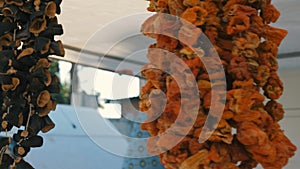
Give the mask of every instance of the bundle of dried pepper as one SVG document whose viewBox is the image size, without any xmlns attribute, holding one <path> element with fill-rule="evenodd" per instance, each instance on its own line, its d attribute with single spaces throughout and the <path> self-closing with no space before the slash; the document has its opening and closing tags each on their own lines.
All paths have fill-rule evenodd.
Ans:
<svg viewBox="0 0 300 169">
<path fill-rule="evenodd" d="M 271 21 L 275 23 L 281 13 L 271 4 L 271 0 L 150 0 L 149 11 L 174 15 L 187 21 L 197 27 L 192 30 L 185 24 L 174 24 L 168 17 L 162 18 L 151 17 L 143 25 L 142 30 L 145 35 L 156 39 L 157 43 L 150 45 L 148 56 L 150 63 L 144 67 L 142 72 L 147 80 L 141 91 L 140 109 L 146 112 L 152 121 L 147 121 L 140 127 L 156 137 L 148 139 L 148 152 L 156 152 L 162 150 L 160 155 L 161 163 L 168 169 L 227 168 L 236 168 L 247 169 L 254 168 L 259 164 L 268 169 L 280 169 L 287 164 L 289 158 L 294 155 L 296 148 L 284 134 L 278 122 L 284 117 L 284 111 L 281 104 L 276 101 L 283 93 L 283 84 L 277 73 L 278 65 L 276 57 L 279 45 L 288 31 L 270 26 Z M 204 126 L 211 104 L 216 104 L 220 100 L 212 100 L 212 80 L 215 86 L 219 76 L 218 72 L 208 75 L 206 68 L 199 57 L 210 58 L 210 50 L 201 48 L 201 33 L 206 35 L 219 55 L 226 75 L 227 89 L 227 98 L 222 117 L 207 141 L 199 144 L 198 140 L 199 134 L 205 130 Z M 189 132 L 184 134 L 177 130 L 173 132 L 168 132 L 174 123 L 182 128 L 186 125 L 177 121 L 180 111 L 184 115 L 180 117 L 188 119 L 189 113 L 193 108 L 193 100 L 202 101 L 192 128 Z M 199 98 L 193 96 L 193 94 L 184 89 L 189 86 L 189 79 L 183 74 L 189 70 L 196 80 L 198 85 Z M 155 26 L 161 32 L 165 32 L 165 35 L 146 33 Z M 168 145 L 179 138 L 184 138 L 175 146 L 167 150 Z M 166 97 L 165 103 L 161 98 L 155 96 L 162 91 Z M 195 50 L 202 50 L 203 55 L 198 57 L 199 53 Z M 178 59 L 172 59 L 169 53 L 174 54 Z M 173 77 L 178 75 L 184 79 L 178 80 Z M 209 66 L 215 66 L 212 58 Z M 179 58 L 186 66 L 179 63 Z M 161 66 L 164 70 L 158 70 Z M 165 70 L 171 70 L 171 74 Z M 153 97 L 149 99 L 151 93 Z"/>
</svg>

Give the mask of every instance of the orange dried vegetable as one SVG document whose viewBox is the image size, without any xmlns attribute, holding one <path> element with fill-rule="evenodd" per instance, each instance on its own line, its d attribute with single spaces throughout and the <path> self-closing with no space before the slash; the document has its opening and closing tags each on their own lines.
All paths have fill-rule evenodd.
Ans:
<svg viewBox="0 0 300 169">
<path fill-rule="evenodd" d="M 240 165 L 239 164 L 240 169 L 249 169 L 256 168 L 256 167 L 258 164 L 258 162 L 253 159 L 250 159 L 246 161 L 242 161 Z"/>
<path fill-rule="evenodd" d="M 142 99 L 147 99 L 148 98 L 150 93 L 152 90 L 153 89 L 155 89 L 153 85 L 150 81 L 147 81 L 145 85 L 141 88 L 140 95 L 139 97 Z"/>
<path fill-rule="evenodd" d="M 269 79 L 270 75 L 270 70 L 268 66 L 264 65 L 260 65 L 257 70 L 258 71 L 254 73 L 254 78 L 257 84 L 261 87 L 262 87 L 266 84 L 268 79 Z"/>
<path fill-rule="evenodd" d="M 158 0 L 157 3 L 158 6 L 161 7 L 167 7 L 168 5 L 168 0 Z"/>
<path fill-rule="evenodd" d="M 274 162 L 272 163 L 264 164 L 266 163 L 261 164 L 266 168 L 271 167 L 278 169 L 280 169 L 282 168 L 288 163 L 288 159 L 293 156 L 295 155 L 296 147 L 296 146 L 291 143 L 291 142 L 284 134 L 281 130 L 279 130 L 275 132 L 275 133 L 271 135 L 270 139 L 273 145 L 276 149 L 278 155 L 277 156 Z"/>
<path fill-rule="evenodd" d="M 277 71 L 278 69 L 278 63 L 276 58 L 272 53 L 268 52 L 269 53 L 259 53 L 259 57 L 258 60 L 261 65 L 265 65 L 266 66 L 272 71 Z"/>
<path fill-rule="evenodd" d="M 160 69 L 152 65 L 145 65 L 143 68 L 142 74 L 148 78 L 151 79 L 151 82 L 153 86 L 157 89 L 162 89 L 162 91 L 165 87 L 165 84 L 160 80 L 164 78 L 164 72 Z"/>
<path fill-rule="evenodd" d="M 197 153 L 201 150 L 205 148 L 207 145 L 204 143 L 199 143 L 199 141 L 197 139 L 193 138 L 194 139 L 190 139 L 188 143 L 188 147 L 189 147 L 188 149 L 190 153 L 191 154 L 193 155 Z"/>
<path fill-rule="evenodd" d="M 269 24 L 269 23 L 273 22 L 274 24 L 278 19 L 280 15 L 280 13 L 272 4 L 268 4 L 265 8 L 262 9 L 261 17 L 263 18 L 265 22 Z"/>
<path fill-rule="evenodd" d="M 233 83 L 233 88 L 236 89 L 243 89 L 254 90 L 258 90 L 258 89 L 257 87 L 252 84 L 254 84 L 254 80 L 252 79 L 247 80 L 249 81 L 241 81 L 235 80 Z"/>
<path fill-rule="evenodd" d="M 260 43 L 260 38 L 255 34 L 250 32 L 246 32 L 248 33 L 241 34 L 241 37 L 237 37 L 233 39 L 233 41 L 232 54 L 234 56 L 242 56 L 246 58 L 252 58 L 257 59 L 258 57 L 258 53 L 256 52 L 256 48 L 258 47 Z"/>
<path fill-rule="evenodd" d="M 281 120 L 282 119 L 283 119 L 284 114 L 284 110 L 282 104 L 279 103 L 273 100 L 272 100 L 268 102 L 265 107 L 266 111 L 273 117 L 274 121 L 276 121 L 276 122 Z"/>
<path fill-rule="evenodd" d="M 217 13 L 221 10 L 218 8 L 216 3 L 212 1 L 205 1 L 203 7 L 204 8 L 207 10 L 208 14 L 208 18 L 205 20 L 209 20 L 210 17 L 213 17 L 217 15 Z"/>
<path fill-rule="evenodd" d="M 251 20 L 249 30 L 250 31 L 257 34 L 260 38 L 261 37 L 264 35 L 265 29 L 265 25 L 262 18 L 258 16 L 251 16 L 250 19 Z"/>
<path fill-rule="evenodd" d="M 253 121 L 259 119 L 260 115 L 261 115 L 259 111 L 253 110 L 245 110 L 245 111 L 239 114 L 235 115 L 232 119 L 236 122 L 240 123 L 244 121 Z"/>
<path fill-rule="evenodd" d="M 215 165 L 216 168 L 218 168 L 225 164 L 225 163 L 230 162 L 229 150 L 228 147 L 221 143 L 213 143 L 210 148 L 209 154 L 205 160 L 205 166 L 214 165 Z"/>
<path fill-rule="evenodd" d="M 262 146 L 265 142 L 269 140 L 268 137 L 268 135 L 259 128 L 258 129 L 257 125 L 252 122 L 244 122 L 240 124 L 237 129 L 237 137 L 238 141 L 242 143 L 244 145 L 249 146 L 254 145 L 258 145 Z M 243 134 L 243 133 L 247 133 L 248 134 Z"/>
<path fill-rule="evenodd" d="M 191 69 L 194 76 L 197 76 L 200 70 L 200 69 L 203 65 L 199 57 L 195 57 L 192 59 L 183 59 L 183 60 L 187 66 Z"/>
<path fill-rule="evenodd" d="M 258 13 L 259 12 L 255 9 L 249 6 L 239 4 L 235 4 L 231 6 L 230 7 L 228 11 L 226 10 L 225 10 L 227 13 L 227 15 L 232 16 L 244 15 L 248 16 L 257 15 Z"/>
<path fill-rule="evenodd" d="M 229 146 L 229 152 L 233 163 L 234 161 L 235 163 L 241 161 L 248 161 L 250 159 L 250 155 L 248 155 L 246 150 L 244 146 L 237 140 L 236 135 L 233 139 L 231 146 Z"/>
<path fill-rule="evenodd" d="M 262 52 L 263 53 L 265 52 L 266 53 L 270 52 L 271 53 L 275 56 L 276 56 L 278 52 L 278 48 L 276 44 L 270 41 L 265 41 L 261 43 L 258 49 L 258 51 Z"/>
<path fill-rule="evenodd" d="M 149 110 L 151 108 L 151 104 L 150 100 L 146 99 L 143 99 L 143 100 L 139 102 L 139 106 L 141 111 L 145 112 Z"/>
<path fill-rule="evenodd" d="M 168 4 L 168 1 L 166 0 L 150 0 L 150 3 L 148 8 L 146 9 L 152 12 L 161 12 L 165 10 Z"/>
<path fill-rule="evenodd" d="M 218 38 L 217 41 L 217 46 L 222 46 L 222 48 L 220 52 L 218 51 L 219 52 L 221 56 L 223 56 L 222 58 L 224 57 L 224 58 L 226 61 L 230 61 L 231 57 L 232 58 L 231 54 L 232 56 L 231 52 L 228 51 L 232 51 L 233 47 L 233 44 L 232 39 L 226 39 Z M 225 57 L 222 54 L 223 54 L 225 53 L 227 54 L 225 55 L 229 57 Z"/>
<path fill-rule="evenodd" d="M 198 0 L 183 0 L 183 5 L 188 6 L 195 6 L 200 5 L 200 1 Z"/>
<path fill-rule="evenodd" d="M 223 8 L 223 11 L 228 11 L 233 5 L 238 4 L 244 5 L 247 1 L 248 0 L 229 0 Z"/>
<path fill-rule="evenodd" d="M 196 83 L 198 83 L 199 93 L 200 91 L 200 96 L 202 96 L 202 97 L 208 93 L 209 91 L 210 93 L 211 87 L 211 83 L 207 80 L 200 80 Z"/>
<path fill-rule="evenodd" d="M 246 89 L 240 88 L 242 89 L 235 89 L 228 91 L 227 98 L 228 96 L 228 107 L 229 109 L 237 114 L 244 114 L 251 110 L 251 107 L 255 104 L 263 101 L 264 100 L 264 96 L 259 93 L 258 91 L 251 89 Z M 253 112 L 248 112 L 253 114 L 255 113 Z"/>
<path fill-rule="evenodd" d="M 279 98 L 283 93 L 283 84 L 278 75 L 276 72 L 271 72 L 270 78 L 268 80 L 266 84 L 263 88 L 265 93 L 264 94 L 269 98 L 274 100 Z"/>
<path fill-rule="evenodd" d="M 181 16 L 181 15 L 184 11 L 187 8 L 182 4 L 183 0 L 169 0 L 168 3 L 170 14 L 174 15 L 175 16 Z"/>
<path fill-rule="evenodd" d="M 182 13 L 181 18 L 182 18 L 189 22 L 195 24 L 193 25 L 199 26 L 203 25 L 205 23 L 205 19 L 208 14 L 208 12 L 203 8 L 199 6 L 195 6 L 191 8 L 188 8 Z"/>
<path fill-rule="evenodd" d="M 244 15 L 236 15 L 238 16 L 234 16 L 231 18 L 227 27 L 227 34 L 231 35 L 234 34 L 242 32 L 248 29 L 249 29 L 250 25 L 250 20 L 248 16 Z"/>
<path fill-rule="evenodd" d="M 296 148 L 284 134 L 278 123 L 284 116 L 283 106 L 275 100 L 282 95 L 283 85 L 277 73 L 278 65 L 276 56 L 278 52 L 278 46 L 287 34 L 285 30 L 272 27 L 267 24 L 277 21 L 280 12 L 271 4 L 271 0 L 205 0 L 201 1 L 189 0 L 182 0 L 164 1 L 159 2 L 154 0 L 150 6 L 154 4 L 156 11 L 182 17 L 188 24 L 182 20 L 175 24 L 166 17 L 159 19 L 152 17 L 143 25 L 143 30 L 158 30 L 157 33 L 163 33 L 169 36 L 164 36 L 144 33 L 156 39 L 157 43 L 150 46 L 148 56 L 150 64 L 144 67 L 149 69 L 142 72 L 148 81 L 142 89 L 140 106 L 141 110 L 147 110 L 146 114 L 151 118 L 158 117 L 156 120 L 142 124 L 142 129 L 148 130 L 152 136 L 159 136 L 149 138 L 148 145 L 148 153 L 163 152 L 159 156 L 166 169 L 251 169 L 260 164 L 267 169 L 280 169 L 286 165 L 289 158 L 294 155 Z M 223 75 L 220 70 L 224 70 L 226 74 L 227 88 L 227 97 L 225 107 L 221 117 L 215 112 L 210 112 L 212 106 L 221 107 L 221 92 L 212 100 L 212 88 L 217 93 L 224 85 L 221 80 Z M 165 103 L 157 94 L 149 98 L 150 93 L 155 93 L 156 89 L 161 89 L 160 94 L 164 93 L 166 97 Z M 204 33 L 213 45 L 207 47 L 203 42 Z M 217 51 L 223 66 L 220 66 L 215 58 L 211 57 Z M 208 137 L 208 140 L 202 143 L 198 143 L 199 135 Z M 174 148 L 168 147 L 173 141 L 182 138 Z M 196 83 L 197 90 L 189 90 L 194 79 Z M 165 73 L 155 70 L 153 65 L 166 71 Z M 220 120 L 218 124 L 209 123 Z M 195 119 L 192 126 L 188 123 Z M 178 41 L 171 39 L 178 36 Z M 155 48 L 163 49 L 158 52 Z M 198 102 L 200 103 L 200 107 L 196 107 Z M 194 111 L 199 114 L 193 116 Z"/>
<path fill-rule="evenodd" d="M 228 69 L 228 71 L 234 79 L 239 80 L 249 80 L 251 78 L 251 74 L 249 70 L 249 65 L 246 59 L 242 57 L 233 57 L 235 58 L 231 59 Z"/>
<path fill-rule="evenodd" d="M 233 135 L 231 134 L 232 130 L 231 126 L 227 123 L 227 121 L 222 119 L 219 123 L 218 127 L 217 128 L 213 133 L 209 139 L 210 141 L 217 142 L 223 142 L 229 144 L 231 144 L 232 143 Z"/>
<path fill-rule="evenodd" d="M 197 55 L 193 49 L 189 47 L 185 46 L 178 52 L 180 53 L 182 57 L 186 57 L 188 59 L 194 59 L 196 56 Z"/>
<path fill-rule="evenodd" d="M 237 37 L 233 39 L 233 43 L 236 48 L 239 49 L 245 50 L 246 49 L 256 49 L 260 44 L 260 40 L 259 36 L 254 33 L 250 32 L 243 33 L 241 37 Z"/>
<path fill-rule="evenodd" d="M 278 28 L 275 28 L 268 25 L 267 24 L 264 28 L 265 32 L 264 31 L 263 37 L 267 40 L 271 41 L 277 45 L 280 45 L 281 41 L 284 39 L 288 32 L 286 30 Z"/>
<path fill-rule="evenodd" d="M 157 40 L 157 44 L 155 45 L 159 48 L 163 48 L 167 50 L 172 50 L 176 48 L 178 44 L 178 41 L 176 39 L 163 35 L 158 35 Z"/>
<path fill-rule="evenodd" d="M 211 16 L 209 12 L 207 19 L 206 17 L 206 25 L 209 26 L 214 26 L 218 28 L 222 27 L 221 26 L 220 21 L 222 20 L 220 18 L 212 15 Z"/>
</svg>

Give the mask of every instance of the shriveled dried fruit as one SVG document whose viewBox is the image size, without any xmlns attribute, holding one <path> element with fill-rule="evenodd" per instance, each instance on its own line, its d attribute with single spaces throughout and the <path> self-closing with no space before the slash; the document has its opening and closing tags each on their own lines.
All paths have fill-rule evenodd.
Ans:
<svg viewBox="0 0 300 169">
<path fill-rule="evenodd" d="M 204 24 L 205 23 L 205 19 L 208 14 L 206 10 L 206 9 L 203 8 L 199 6 L 195 6 L 191 8 L 187 8 L 180 17 L 186 20 L 191 23 L 192 23 L 197 26 L 200 26 Z"/>
</svg>

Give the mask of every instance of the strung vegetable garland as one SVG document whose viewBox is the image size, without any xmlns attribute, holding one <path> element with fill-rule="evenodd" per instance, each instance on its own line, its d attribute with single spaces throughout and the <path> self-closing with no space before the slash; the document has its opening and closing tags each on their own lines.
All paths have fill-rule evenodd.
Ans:
<svg viewBox="0 0 300 169">
<path fill-rule="evenodd" d="M 195 49 L 200 48 L 199 39 L 201 32 L 205 33 L 219 54 L 226 74 L 227 86 L 227 98 L 224 112 L 220 122 L 210 138 L 206 142 L 199 144 L 198 138 L 206 120 L 211 101 L 211 82 L 204 66 L 195 53 L 184 44 L 173 38 L 162 35 L 144 34 L 156 38 L 157 42 L 148 48 L 159 48 L 170 51 L 187 64 L 197 81 L 201 100 L 201 104 L 196 121 L 192 129 L 181 142 L 171 149 L 160 155 L 161 163 L 168 169 L 198 169 L 202 168 L 209 169 L 251 169 L 260 164 L 267 169 L 281 169 L 288 163 L 288 159 L 294 155 L 296 148 L 284 134 L 278 122 L 283 118 L 284 114 L 283 106 L 276 101 L 283 93 L 283 84 L 277 73 L 278 65 L 276 57 L 279 45 L 283 39 L 287 35 L 287 31 L 270 26 L 271 21 L 275 23 L 281 13 L 271 4 L 271 0 L 150 0 L 148 11 L 169 14 L 183 18 L 199 28 L 199 34 L 196 29 L 193 37 L 186 38 Z M 151 69 L 151 65 L 161 64 L 171 69 L 178 69 L 180 74 L 185 71 L 181 67 L 171 60 L 166 60 L 167 54 L 163 52 L 148 52 L 150 62 L 142 73 L 148 81 L 142 88 L 141 95 L 140 109 L 148 114 L 150 118 L 157 114 L 156 110 L 160 110 L 164 103 L 157 98 L 150 103 L 149 98 L 150 93 L 155 94 L 158 89 L 164 92 L 167 98 L 166 106 L 163 112 L 156 120 L 142 124 L 142 129 L 147 130 L 153 136 L 158 136 L 166 131 L 176 121 L 180 107 L 180 93 L 179 84 L 169 75 L 161 70 Z M 152 151 L 153 147 L 163 149 L 177 137 L 181 137 L 180 133 L 174 133 L 154 141 L 150 139 L 148 143 L 148 151 Z M 178 38 L 185 33 L 184 25 L 168 25 L 167 17 L 162 23 L 167 24 L 162 28 L 173 29 Z M 143 26 L 143 31 L 154 25 L 155 17 L 146 21 Z M 200 57 L 209 58 L 209 52 Z M 188 106 L 187 111 L 193 108 Z M 212 100 L 217 103 L 220 100 Z M 232 130 L 236 128 L 236 134 Z M 265 105 L 266 98 L 268 99 Z"/>
<path fill-rule="evenodd" d="M 58 24 L 56 14 L 60 14 L 60 8 L 61 0 L 0 0 L 0 101 L 1 105 L 0 116 L 0 131 L 3 133 L 10 131 L 13 127 L 19 128 L 18 132 L 14 134 L 12 138 L 8 136 L 0 138 L 0 147 L 1 151 L 0 162 L 0 168 L 17 168 L 28 169 L 33 167 L 22 159 L 29 152 L 31 148 L 43 146 L 43 138 L 37 134 L 41 131 L 45 133 L 52 129 L 55 125 L 48 115 L 50 111 L 55 109 L 57 102 L 51 97 L 51 93 L 59 93 L 59 81 L 57 76 L 50 73 L 49 69 L 51 62 L 48 57 L 50 55 L 64 56 L 64 49 L 61 41 L 55 41 L 54 36 L 63 34 L 62 25 Z"/>
</svg>

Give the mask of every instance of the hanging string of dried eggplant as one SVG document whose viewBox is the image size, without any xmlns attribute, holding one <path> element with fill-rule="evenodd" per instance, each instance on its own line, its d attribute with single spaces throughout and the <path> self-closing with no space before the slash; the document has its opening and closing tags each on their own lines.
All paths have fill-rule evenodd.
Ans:
<svg viewBox="0 0 300 169">
<path fill-rule="evenodd" d="M 7 134 L 0 138 L 0 148 L 1 150 L 0 163 L 1 168 L 34 168 L 22 159 L 32 148 L 42 146 L 43 142 L 43 138 L 39 135 L 40 131 L 45 133 L 52 129 L 55 125 L 48 115 L 51 110 L 55 110 L 57 102 L 51 97 L 51 93 L 59 93 L 59 80 L 57 76 L 50 73 L 49 69 L 51 62 L 48 57 L 50 55 L 64 56 L 64 50 L 61 40 L 56 41 L 54 37 L 63 34 L 63 30 L 62 25 L 58 23 L 56 15 L 61 13 L 60 6 L 62 0 L 0 0 L 0 86 L 0 102 L 1 106 L 0 115 L 0 131 Z M 7 133 L 14 127 L 19 129 L 11 138 Z"/>
<path fill-rule="evenodd" d="M 281 13 L 271 4 L 271 0 L 150 0 L 149 12 L 165 13 L 181 17 L 201 29 L 200 33 L 194 32 L 194 36 L 187 38 L 195 49 L 200 46 L 199 39 L 201 32 L 205 33 L 219 54 L 226 74 L 227 88 L 227 99 L 223 115 L 216 129 L 207 141 L 199 143 L 198 138 L 206 120 L 211 101 L 211 81 L 203 64 L 192 50 L 174 38 L 162 35 L 144 34 L 158 40 L 148 48 L 158 48 L 167 50 L 175 54 L 188 65 L 197 81 L 200 95 L 201 104 L 196 121 L 192 129 L 181 142 L 171 149 L 159 155 L 162 163 L 166 169 L 197 169 L 201 168 L 210 169 L 251 169 L 260 164 L 267 169 L 281 169 L 288 163 L 288 159 L 294 155 L 296 148 L 282 131 L 278 122 L 284 117 L 283 105 L 276 101 L 283 93 L 283 84 L 277 73 L 278 65 L 276 57 L 279 45 L 288 31 L 270 26 L 271 21 L 275 23 Z M 184 73 L 183 69 L 170 60 L 162 59 L 167 57 L 167 52 L 162 53 L 149 52 L 148 56 L 150 63 L 146 65 L 149 69 L 142 72 L 148 82 L 142 87 L 140 109 L 146 112 L 151 117 L 155 116 L 155 111 L 160 105 L 160 101 L 149 102 L 148 96 L 158 89 L 165 92 L 167 99 L 165 109 L 156 120 L 142 124 L 142 129 L 147 130 L 153 136 L 158 136 L 166 131 L 174 122 L 178 115 L 180 107 L 178 102 L 180 90 L 175 80 L 169 75 L 162 71 L 150 68 L 152 64 L 162 64 L 166 66 L 174 67 Z M 148 140 L 148 152 L 154 147 L 163 148 L 181 135 L 173 134 L 155 141 Z M 153 25 L 155 17 L 144 22 L 143 29 L 147 29 Z M 163 29 L 175 29 L 174 25 L 167 25 L 169 20 L 165 19 Z M 183 24 L 176 30 L 179 38 L 185 30 Z M 203 57 L 210 57 L 207 52 Z M 219 100 L 213 100 L 214 104 Z"/>
</svg>

